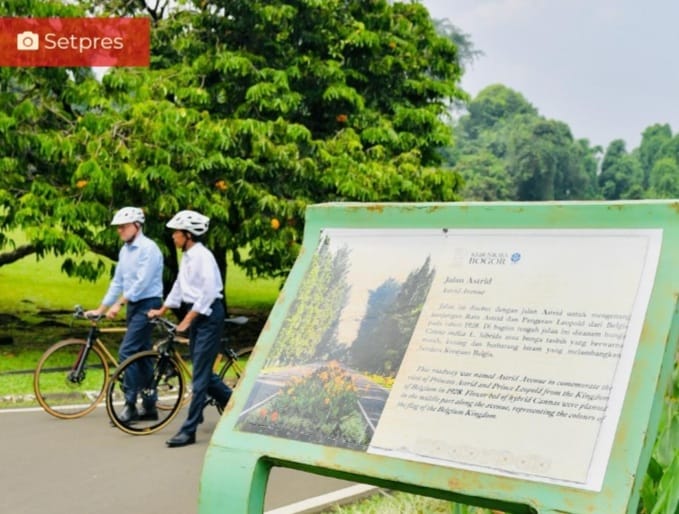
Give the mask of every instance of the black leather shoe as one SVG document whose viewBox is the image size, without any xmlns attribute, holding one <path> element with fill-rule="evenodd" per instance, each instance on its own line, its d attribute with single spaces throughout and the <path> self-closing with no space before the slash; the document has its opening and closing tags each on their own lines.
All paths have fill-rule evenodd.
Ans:
<svg viewBox="0 0 679 514">
<path fill-rule="evenodd" d="M 119 418 L 119 421 L 124 424 L 129 423 L 138 419 L 139 415 L 135 405 L 133 404 L 126 403 L 122 412 Z"/>
<path fill-rule="evenodd" d="M 231 397 L 231 393 L 229 393 L 229 395 L 224 398 L 217 400 L 216 401 L 216 406 L 219 414 L 222 415 Z"/>
<path fill-rule="evenodd" d="M 141 407 L 138 412 L 137 420 L 142 421 L 157 421 L 159 418 L 157 409 L 155 406 L 147 408 Z"/>
<path fill-rule="evenodd" d="M 171 448 L 174 447 L 180 447 L 195 443 L 195 433 L 191 434 L 184 432 L 180 431 L 174 436 L 170 439 L 166 441 L 166 445 Z"/>
</svg>

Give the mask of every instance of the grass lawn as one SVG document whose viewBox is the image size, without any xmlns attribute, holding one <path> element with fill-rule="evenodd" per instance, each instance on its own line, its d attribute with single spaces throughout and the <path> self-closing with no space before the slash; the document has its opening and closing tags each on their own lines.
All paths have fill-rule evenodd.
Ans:
<svg viewBox="0 0 679 514">
<path fill-rule="evenodd" d="M 384 490 L 380 490 L 374 495 L 357 503 L 334 507 L 323 511 L 323 514 L 440 514 L 502 514 L 501 511 L 492 510 L 457 504 L 442 500 L 400 492 L 392 492 Z"/>
<path fill-rule="evenodd" d="M 41 311 L 72 310 L 75 304 L 80 304 L 87 308 L 94 308 L 98 306 L 107 288 L 109 281 L 109 276 L 102 277 L 94 283 L 67 276 L 60 270 L 62 259 L 50 255 L 37 261 L 36 256 L 29 256 L 14 263 L 0 267 L 0 287 L 3 293 L 0 297 L 0 313 L 13 314 L 29 321 Z M 227 286 L 226 293 L 229 306 L 237 307 L 242 309 L 268 311 L 276 300 L 281 283 L 279 280 L 265 279 L 249 279 L 242 270 L 230 262 L 227 271 Z"/>
<path fill-rule="evenodd" d="M 66 337 L 85 337 L 88 327 L 88 322 L 73 320 L 71 314 L 75 305 L 81 305 L 85 308 L 94 308 L 98 306 L 109 284 L 109 277 L 105 276 L 93 283 L 70 277 L 60 271 L 62 259 L 51 255 L 39 260 L 33 255 L 24 258 L 14 263 L 0 267 L 0 370 L 0 406 L 4 396 L 18 397 L 32 393 L 32 374 L 7 374 L 13 370 L 30 370 L 34 368 L 40 356 L 49 345 Z M 241 269 L 230 263 L 228 269 L 226 294 L 229 308 L 245 311 L 254 311 L 264 316 L 268 314 L 278 295 L 280 284 L 279 280 L 249 279 Z M 120 336 L 116 335 L 105 340 L 116 353 Z M 111 326 L 112 322 L 104 322 L 101 326 Z M 112 324 L 123 324 L 121 320 Z"/>
</svg>

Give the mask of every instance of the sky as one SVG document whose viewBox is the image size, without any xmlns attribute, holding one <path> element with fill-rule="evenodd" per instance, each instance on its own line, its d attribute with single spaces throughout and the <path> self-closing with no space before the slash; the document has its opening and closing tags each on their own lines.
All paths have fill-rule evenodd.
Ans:
<svg viewBox="0 0 679 514">
<path fill-rule="evenodd" d="M 670 124 L 673 135 L 679 131 L 679 0 L 420 0 L 434 19 L 446 18 L 470 37 L 475 48 L 484 53 L 468 66 L 461 82 L 462 89 L 474 96 L 486 86 L 500 83 L 520 93 L 546 118 L 562 121 L 569 125 L 574 137 L 589 139 L 591 144 L 605 147 L 614 139 L 624 139 L 628 152 L 639 146 L 644 128 L 657 123 Z"/>
</svg>

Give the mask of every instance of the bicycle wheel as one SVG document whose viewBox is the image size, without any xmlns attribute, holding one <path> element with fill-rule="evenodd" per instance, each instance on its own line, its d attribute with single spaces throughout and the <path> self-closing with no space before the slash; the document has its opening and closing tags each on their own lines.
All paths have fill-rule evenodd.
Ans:
<svg viewBox="0 0 679 514">
<path fill-rule="evenodd" d="M 148 435 L 163 428 L 172 421 L 181 408 L 185 390 L 184 377 L 178 364 L 173 358 L 155 351 L 145 351 L 133 355 L 120 364 L 109 380 L 106 405 L 108 414 L 113 424 L 121 430 L 131 435 Z M 124 397 L 125 388 L 124 383 L 125 374 L 137 369 L 146 367 L 152 371 L 145 382 L 141 384 L 137 408 L 143 397 L 147 398 L 157 396 L 157 416 L 152 419 L 135 420 L 125 423 L 120 420 L 125 404 Z"/>
<path fill-rule="evenodd" d="M 223 382 L 232 389 L 236 387 L 245 369 L 247 363 L 253 350 L 253 347 L 247 347 L 234 352 L 235 356 L 228 353 L 224 364 L 220 370 L 219 375 Z"/>
<path fill-rule="evenodd" d="M 247 347 L 237 351 L 229 349 L 225 352 L 226 358 L 224 364 L 220 370 L 219 375 L 223 383 L 233 390 L 235 389 L 243 374 L 248 361 L 253 350 L 253 347 Z M 214 399 L 209 399 L 209 402 L 215 405 L 219 414 L 223 415 L 223 409 Z"/>
<path fill-rule="evenodd" d="M 54 344 L 42 355 L 35 370 L 33 383 L 36 400 L 46 412 L 60 419 L 74 419 L 84 416 L 93 410 L 102 399 L 109 372 L 108 363 L 102 352 L 95 344 L 86 353 L 87 341 L 80 339 L 67 339 Z M 77 365 L 85 356 L 81 366 Z"/>
</svg>

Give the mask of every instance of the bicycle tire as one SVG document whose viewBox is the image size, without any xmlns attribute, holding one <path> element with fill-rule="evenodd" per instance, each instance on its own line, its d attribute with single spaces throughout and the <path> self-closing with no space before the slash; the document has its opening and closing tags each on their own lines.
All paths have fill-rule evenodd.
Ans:
<svg viewBox="0 0 679 514">
<path fill-rule="evenodd" d="M 93 411 L 103 398 L 109 375 L 108 361 L 100 349 L 94 344 L 90 349 L 87 356 L 87 360 L 79 377 L 75 377 L 72 373 L 80 354 L 86 349 L 87 341 L 83 339 L 66 339 L 56 343 L 47 349 L 40 358 L 34 372 L 33 385 L 36 400 L 46 412 L 60 419 L 74 419 L 82 417 Z"/>
<path fill-rule="evenodd" d="M 235 389 L 243 374 L 247 363 L 250 357 L 254 347 L 246 347 L 235 352 L 237 357 L 236 361 L 229 355 L 227 355 L 225 362 L 219 372 L 219 376 L 224 383 L 232 389 Z"/>
<path fill-rule="evenodd" d="M 133 435 L 146 435 L 159 431 L 170 423 L 178 413 L 182 407 L 185 394 L 185 383 L 181 368 L 173 357 L 158 352 L 154 350 L 150 350 L 134 354 L 120 364 L 110 378 L 106 395 L 107 400 L 106 404 L 107 412 L 112 423 L 123 432 Z M 124 375 L 133 366 L 137 366 L 145 362 L 149 363 L 153 371 L 146 384 L 140 389 L 148 394 L 157 392 L 159 405 L 162 401 L 162 407 L 157 408 L 158 418 L 151 420 L 136 420 L 126 423 L 120 420 L 125 402 L 118 399 L 124 391 Z"/>
<path fill-rule="evenodd" d="M 219 368 L 218 375 L 222 381 L 233 390 L 239 381 L 244 371 L 245 364 L 253 351 L 254 347 L 246 347 L 236 352 L 236 363 L 230 355 L 220 354 L 223 359 L 223 363 Z M 192 383 L 190 375 L 187 381 L 182 407 L 189 404 L 192 396 Z M 209 396 L 207 404 L 213 403 Z M 219 407 L 218 412 L 221 414 Z"/>
</svg>

